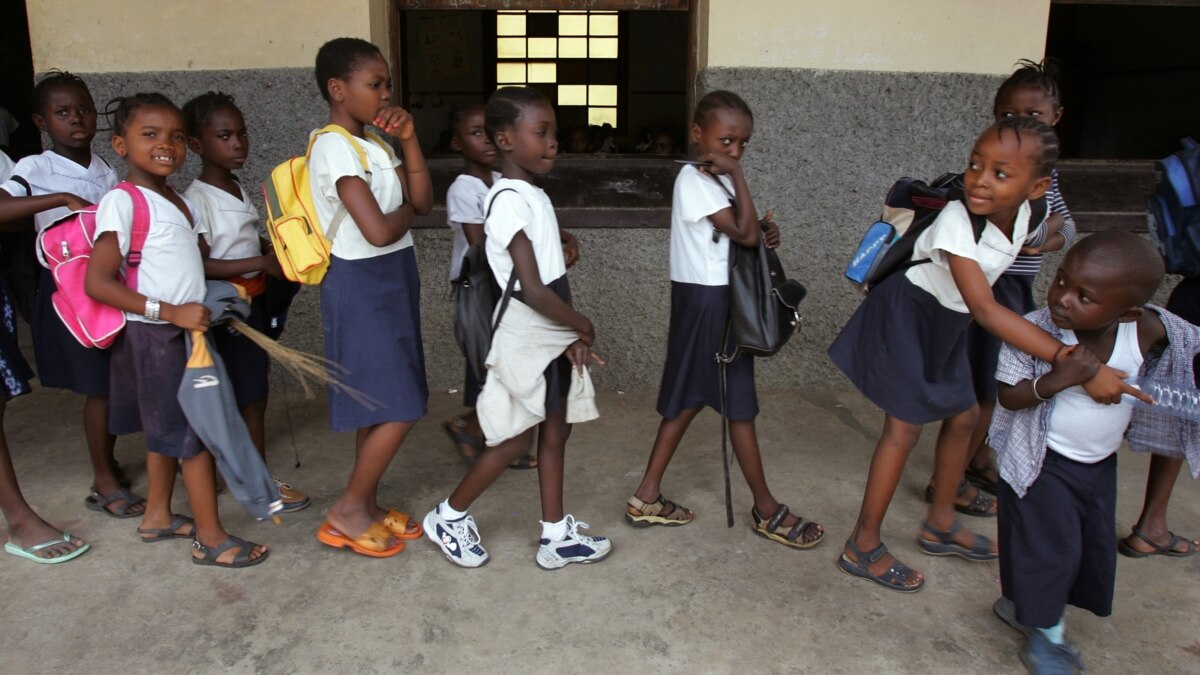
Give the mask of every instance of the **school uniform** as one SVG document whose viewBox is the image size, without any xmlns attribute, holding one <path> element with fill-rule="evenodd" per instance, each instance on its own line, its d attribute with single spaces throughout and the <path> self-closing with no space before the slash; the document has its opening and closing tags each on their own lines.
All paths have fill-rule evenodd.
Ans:
<svg viewBox="0 0 1200 675">
<path fill-rule="evenodd" d="M 262 255 L 259 229 L 260 219 L 257 210 L 244 191 L 239 188 L 240 196 L 236 197 L 223 189 L 195 179 L 184 193 L 200 214 L 200 219 L 205 225 L 204 238 L 210 249 L 209 258 L 219 260 L 238 260 Z M 264 400 L 268 396 L 269 358 L 263 349 L 230 326 L 218 326 L 213 329 L 214 343 L 224 362 L 238 407 Z M 255 301 L 265 291 L 265 275 L 256 271 L 229 280 L 244 287 L 251 299 L 251 311 L 246 320 L 247 325 L 260 332 L 267 331 L 267 320 L 261 304 Z"/>
<path fill-rule="evenodd" d="M 991 442 L 997 453 L 1000 473 L 998 537 L 1003 595 L 1015 603 L 1019 623 L 1044 629 L 1057 624 L 1067 603 L 1106 617 L 1111 614 L 1116 565 L 1115 527 L 1117 450 L 1127 435 L 1131 449 L 1197 456 L 1200 440 L 1196 423 L 1137 408 L 1127 401 L 1112 406 L 1095 403 L 1080 386 L 1074 386 L 1031 408 L 1012 412 L 998 405 L 991 427 Z M 1121 323 L 1108 365 L 1122 371 L 1179 382 L 1193 381 L 1192 359 L 1200 349 L 1200 329 L 1161 308 L 1146 306 L 1158 314 L 1167 330 L 1168 346 L 1143 357 L 1135 322 Z M 1049 373 L 1052 365 L 1005 344 L 1001 352 L 996 379 L 1010 386 Z M 1069 345 L 1077 342 L 1072 331 L 1055 327 L 1046 308 L 1025 316 L 1035 325 Z"/>
<path fill-rule="evenodd" d="M 463 228 L 463 224 L 484 224 L 485 214 L 484 202 L 490 187 L 478 178 L 467 174 L 460 174 L 452 183 L 448 189 L 446 198 L 447 222 L 453 234 L 450 267 L 450 281 L 457 279 L 461 272 L 463 258 L 469 246 Z M 464 405 L 470 407 L 475 405 L 481 385 L 469 364 L 465 362 Z M 493 185 L 501 177 L 500 173 L 492 171 L 491 176 Z"/>
<path fill-rule="evenodd" d="M 913 424 L 923 424 L 947 419 L 974 406 L 976 400 L 967 349 L 966 332 L 972 318 L 949 269 L 949 254 L 976 260 L 990 286 L 1009 267 L 1026 238 L 1031 208 L 1027 202 L 1019 206 L 1011 239 L 989 221 L 976 243 L 969 214 L 962 201 L 949 202 L 934 222 L 915 242 L 912 260 L 930 260 L 890 276 L 872 290 L 827 351 L 832 361 L 866 397 L 894 418 Z"/>
<path fill-rule="evenodd" d="M 500 178 L 495 181 L 485 200 L 485 206 L 490 203 L 491 208 L 485 223 L 485 252 L 496 283 L 502 289 L 506 288 L 515 268 L 508 248 L 517 232 L 523 232 L 531 243 L 541 282 L 568 305 L 573 304 L 562 248 L 559 228 L 553 205 L 543 190 L 525 181 Z M 545 407 L 546 417 L 563 411 L 570 387 L 572 366 L 564 354 L 550 361 L 544 372 L 546 382 Z M 523 302 L 524 296 L 520 281 L 514 283 L 513 298 Z"/>
<path fill-rule="evenodd" d="M 1018 314 L 1023 315 L 1033 311 L 1037 306 L 1033 296 L 1034 281 L 1041 270 L 1044 254 L 1031 254 L 1019 253 L 1010 267 L 992 286 L 996 302 Z M 995 373 L 1002 341 L 977 324 L 973 322 L 968 329 L 968 351 L 976 393 L 978 400 L 994 400 L 997 395 Z M 1059 233 L 1064 237 L 1065 242 L 1061 250 L 1066 250 L 1072 245 L 1076 232 L 1076 226 L 1059 189 L 1058 172 L 1054 170 L 1051 176 L 1051 185 L 1045 194 L 1049 215 L 1060 214 L 1064 221 Z M 1044 245 L 1049 235 L 1047 224 L 1044 220 L 1030 231 L 1024 245 L 1032 248 Z"/>
<path fill-rule="evenodd" d="M 83 395 L 107 395 L 109 383 L 109 354 L 107 350 L 83 347 L 66 328 L 54 309 L 51 298 L 57 288 L 51 272 L 43 267 L 39 273 L 39 282 L 32 309 L 31 326 L 38 375 L 42 386 L 67 389 Z M 67 192 L 95 204 L 120 181 L 110 164 L 97 155 L 93 155 L 89 166 L 85 167 L 49 149 L 40 154 L 23 158 L 15 164 L 12 175 L 0 187 L 13 197 L 37 196 L 62 192 Z M 60 207 L 34 214 L 35 229 L 40 232 L 72 212 L 67 208 Z"/>
<path fill-rule="evenodd" d="M 189 425 L 176 398 L 188 359 L 183 330 L 161 319 L 152 321 L 139 313 L 125 311 L 126 325 L 111 349 L 110 431 L 116 435 L 144 431 L 147 448 L 152 452 L 181 459 L 195 456 L 204 449 Z M 156 192 L 138 187 L 149 205 L 150 225 L 138 269 L 137 292 L 174 306 L 203 301 L 206 289 L 203 265 L 197 239 L 205 230 L 196 210 L 185 200 L 189 213 L 183 213 L 170 201 Z M 97 237 L 106 232 L 115 232 L 122 256 L 129 255 L 133 215 L 132 199 L 125 191 L 114 190 L 101 198 L 96 215 Z"/>
<path fill-rule="evenodd" d="M 708 216 L 731 207 L 732 182 L 728 176 L 710 176 L 687 164 L 680 171 L 674 185 L 671 218 L 669 272 L 671 287 L 671 304 L 666 354 L 656 410 L 664 419 L 674 419 L 684 410 L 705 407 L 721 412 L 721 391 L 717 353 L 727 351 L 722 344 L 729 307 L 729 238 L 715 229 Z M 759 413 L 754 378 L 754 358 L 740 356 L 725 367 L 727 413 L 730 420 L 752 420 Z"/>
<path fill-rule="evenodd" d="M 28 381 L 34 376 L 19 348 L 16 329 L 16 315 L 13 303 L 4 280 L 0 277 L 0 388 L 0 393 L 8 400 L 32 391 Z M 16 164 L 4 152 L 0 150 L 0 183 L 6 182 Z"/>
<path fill-rule="evenodd" d="M 386 247 L 375 247 L 366 240 L 352 216 L 347 213 L 333 235 L 331 265 L 320 287 L 325 356 L 348 370 L 341 381 L 369 398 L 374 411 L 343 392 L 331 388 L 327 399 L 332 430 L 348 431 L 388 422 L 408 422 L 420 419 L 427 413 L 428 390 L 420 328 L 420 284 L 411 232 Z M 339 134 L 327 133 L 315 140 L 309 162 L 313 195 L 318 220 L 326 229 L 343 206 L 335 185 L 340 177 L 355 176 L 367 182 L 382 212 L 389 213 L 403 205 L 402 186 L 395 170 L 401 163 L 392 150 L 361 138 L 356 141 L 367 156 L 371 171 L 365 173 L 353 145 Z"/>
</svg>

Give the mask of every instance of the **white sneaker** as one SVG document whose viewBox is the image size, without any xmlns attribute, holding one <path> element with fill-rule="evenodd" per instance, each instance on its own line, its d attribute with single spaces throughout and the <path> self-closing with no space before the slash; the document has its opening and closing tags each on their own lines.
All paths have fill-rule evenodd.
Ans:
<svg viewBox="0 0 1200 675">
<path fill-rule="evenodd" d="M 429 512 L 423 520 L 423 527 L 427 537 L 438 546 L 449 561 L 461 567 L 472 568 L 480 567 L 488 562 L 490 556 L 480 544 L 480 537 L 474 520 L 469 514 L 457 520 L 447 520 L 441 514 L 438 506 Z"/>
<path fill-rule="evenodd" d="M 565 538 L 561 541 L 554 542 L 544 538 L 539 540 L 540 545 L 535 559 L 538 566 L 545 570 L 557 569 L 572 563 L 593 563 L 603 560 L 612 550 L 611 541 L 605 537 L 579 534 L 579 528 L 589 529 L 588 524 L 576 520 L 571 514 L 566 515 L 567 531 Z"/>
</svg>

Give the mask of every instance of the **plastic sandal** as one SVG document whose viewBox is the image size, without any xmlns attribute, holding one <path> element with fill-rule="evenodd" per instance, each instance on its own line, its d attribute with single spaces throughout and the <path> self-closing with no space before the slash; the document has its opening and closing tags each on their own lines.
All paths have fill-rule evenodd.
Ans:
<svg viewBox="0 0 1200 675">
<path fill-rule="evenodd" d="M 996 497 L 985 493 L 982 489 L 978 489 L 975 497 L 968 505 L 955 504 L 954 508 L 958 512 L 969 516 L 991 518 L 997 516 L 997 511 L 993 510 L 996 504 Z M 971 481 L 964 479 L 958 488 L 956 495 L 961 496 L 971 488 Z M 925 492 L 925 500 L 928 504 L 933 502 L 933 486 L 928 485 Z"/>
<path fill-rule="evenodd" d="M 424 531 L 418 522 L 416 529 L 410 532 L 408 529 L 409 525 L 412 520 L 411 516 L 395 509 L 389 509 L 387 514 L 381 524 L 388 529 L 393 537 L 399 540 L 415 540 L 423 537 Z"/>
<path fill-rule="evenodd" d="M 108 495 L 102 495 L 97 491 L 93 489 L 92 493 L 85 500 L 85 505 L 87 509 L 105 514 L 114 518 L 121 519 L 139 517 L 144 514 L 144 510 L 132 514 L 129 510 L 139 503 L 145 504 L 145 500 L 126 489 L 122 488 Z M 112 510 L 107 508 L 112 502 L 123 501 L 121 505 Z"/>
<path fill-rule="evenodd" d="M 890 590 L 906 593 L 912 593 L 921 590 L 925 582 L 923 578 L 913 586 L 905 583 L 914 571 L 906 565 L 898 560 L 880 575 L 871 574 L 869 566 L 883 558 L 889 552 L 883 543 L 870 551 L 866 552 L 860 551 L 851 538 L 847 540 L 846 545 L 853 553 L 857 560 L 850 560 L 844 552 L 837 561 L 838 568 L 849 575 L 872 581 Z"/>
<path fill-rule="evenodd" d="M 1193 541 L 1180 537 L 1174 533 L 1169 531 L 1170 539 L 1166 545 L 1160 546 L 1147 537 L 1139 528 L 1133 528 L 1132 535 L 1140 539 L 1153 549 L 1152 551 L 1141 551 L 1132 547 L 1123 539 L 1118 542 L 1118 552 L 1130 558 L 1144 558 L 1153 556 L 1180 557 L 1189 557 L 1195 555 L 1198 551 Z M 1180 542 L 1184 542 L 1188 545 L 1186 551 L 1179 551 L 1175 548 Z"/>
<path fill-rule="evenodd" d="M 965 477 L 970 484 L 993 495 L 997 494 L 998 488 L 998 481 L 992 479 L 988 474 L 998 470 L 993 466 L 988 466 L 983 469 L 979 469 L 972 467 L 968 467 L 965 471 Z"/>
<path fill-rule="evenodd" d="M 232 568 L 241 568 L 256 565 L 265 561 L 269 555 L 270 551 L 266 551 L 260 556 L 253 559 L 249 557 L 256 544 L 241 539 L 230 534 L 225 541 L 218 545 L 211 547 L 205 546 L 197 540 L 193 540 L 193 549 L 203 554 L 203 557 L 199 558 L 192 556 L 192 562 L 197 565 L 214 566 Z M 218 562 L 217 558 L 225 551 L 236 547 L 240 549 L 231 562 L 227 563 Z"/>
<path fill-rule="evenodd" d="M 187 516 L 174 514 L 170 523 L 166 528 L 137 528 L 136 532 L 140 535 L 143 542 L 150 543 L 175 539 L 194 539 L 195 533 L 194 520 Z M 184 534 L 176 532 L 187 523 L 191 525 L 191 532 Z"/>
<path fill-rule="evenodd" d="M 781 504 L 769 520 L 761 517 L 756 508 L 752 508 L 753 531 L 760 536 L 792 548 L 803 549 L 811 548 L 821 542 L 824 536 L 823 529 L 815 539 L 806 542 L 802 535 L 809 530 L 810 525 L 820 528 L 819 524 L 799 516 L 796 524 L 785 534 L 778 532 L 781 525 L 789 514 L 789 508 L 785 505 Z"/>
<path fill-rule="evenodd" d="M 84 543 L 67 554 L 52 558 L 47 558 L 37 555 L 41 550 L 65 543 L 70 544 L 72 538 L 69 532 L 63 531 L 59 537 L 24 549 L 12 542 L 7 542 L 4 547 L 5 551 L 12 555 L 23 558 L 39 564 L 56 564 L 65 562 L 75 559 L 87 552 L 90 548 L 90 543 Z"/>
<path fill-rule="evenodd" d="M 379 558 L 393 557 L 403 551 L 405 546 L 403 542 L 397 540 L 391 548 L 386 547 L 389 538 L 394 538 L 391 532 L 381 523 L 373 522 L 363 533 L 353 538 L 337 530 L 330 523 L 326 522 L 318 529 L 317 538 L 321 543 L 336 548 L 348 548 L 354 553 L 368 557 Z"/>
<path fill-rule="evenodd" d="M 694 516 L 690 510 L 672 501 L 665 499 L 661 494 L 655 502 L 644 502 L 635 495 L 626 500 L 628 508 L 625 515 L 626 521 L 633 527 L 643 528 L 658 525 L 670 527 L 682 526 L 691 522 Z M 667 515 L 662 514 L 669 511 Z"/>
<path fill-rule="evenodd" d="M 973 545 L 969 548 L 953 541 L 953 536 L 963 528 L 961 524 L 957 519 L 948 531 L 940 531 L 933 527 L 926 521 L 921 524 L 923 530 L 937 537 L 937 541 L 930 541 L 918 535 L 917 541 L 922 551 L 929 555 L 942 556 L 952 555 L 960 557 L 966 560 L 980 562 L 998 559 L 998 554 L 991 551 L 991 542 L 987 537 L 978 534 L 974 535 Z"/>
</svg>

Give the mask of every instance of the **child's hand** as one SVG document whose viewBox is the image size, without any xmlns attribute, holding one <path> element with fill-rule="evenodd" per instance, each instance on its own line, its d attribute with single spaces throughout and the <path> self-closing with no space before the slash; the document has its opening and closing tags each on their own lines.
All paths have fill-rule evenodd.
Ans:
<svg viewBox="0 0 1200 675">
<path fill-rule="evenodd" d="M 260 271 L 272 277 L 283 278 L 283 271 L 275 253 L 273 251 L 262 256 L 263 263 Z"/>
<path fill-rule="evenodd" d="M 72 193 L 65 192 L 60 194 L 64 200 L 64 204 L 66 208 L 72 211 L 77 211 L 91 205 L 91 202 L 81 198 Z"/>
<path fill-rule="evenodd" d="M 577 340 L 568 347 L 566 351 L 566 355 L 578 373 L 582 376 L 584 369 L 594 362 L 600 365 L 605 365 L 605 360 L 599 355 L 592 351 L 590 347 L 581 340 Z"/>
<path fill-rule="evenodd" d="M 774 211 L 768 211 L 766 215 L 760 220 L 763 232 L 763 238 L 766 248 L 771 249 L 778 248 L 781 242 L 780 230 L 777 224 L 773 220 Z"/>
<path fill-rule="evenodd" d="M 739 161 L 727 155 L 712 153 L 705 153 L 697 158 L 699 161 L 708 163 L 708 165 L 699 165 L 698 168 L 713 175 L 731 174 L 741 170 Z"/>
<path fill-rule="evenodd" d="M 1085 390 L 1092 399 L 1099 403 L 1106 404 L 1120 403 L 1122 394 L 1128 394 L 1150 404 L 1154 403 L 1153 399 L 1142 391 L 1123 381 L 1129 375 L 1106 365 L 1102 364 L 1094 377 L 1082 385 Z"/>
<path fill-rule="evenodd" d="M 210 310 L 201 303 L 189 303 L 181 305 L 170 305 L 162 302 L 160 313 L 160 318 L 178 327 L 186 330 L 207 331 L 211 318 Z"/>
<path fill-rule="evenodd" d="M 580 259 L 578 240 L 570 233 L 564 230 L 560 230 L 560 239 L 567 269 L 571 267 Z"/>
<path fill-rule="evenodd" d="M 1082 384 L 1092 379 L 1097 373 L 1101 365 L 1098 360 L 1085 348 L 1079 345 L 1071 345 L 1060 348 L 1054 359 L 1051 372 L 1045 379 L 1051 379 L 1059 391 L 1068 387 Z"/>
<path fill-rule="evenodd" d="M 414 121 L 410 113 L 398 106 L 390 106 L 380 110 L 377 114 L 373 123 L 377 127 L 398 140 L 405 141 L 412 139 L 415 133 Z"/>
<path fill-rule="evenodd" d="M 586 346 L 591 347 L 595 341 L 595 332 L 593 324 L 589 320 L 585 329 L 586 330 L 578 331 L 579 338 Z"/>
</svg>

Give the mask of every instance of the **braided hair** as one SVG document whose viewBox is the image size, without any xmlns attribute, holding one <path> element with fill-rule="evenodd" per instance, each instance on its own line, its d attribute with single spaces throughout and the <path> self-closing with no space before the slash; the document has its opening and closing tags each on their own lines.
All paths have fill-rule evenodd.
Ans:
<svg viewBox="0 0 1200 675">
<path fill-rule="evenodd" d="M 156 92 L 138 93 L 131 96 L 119 97 L 109 102 L 105 109 L 103 114 L 109 117 L 111 130 L 114 135 L 124 136 L 126 132 L 126 125 L 136 111 L 142 108 L 166 108 L 174 111 L 182 116 L 182 111 L 168 98 L 164 95 Z"/>
<path fill-rule="evenodd" d="M 34 113 L 44 114 L 44 108 L 47 104 L 47 100 L 51 91 L 60 87 L 76 87 L 86 95 L 89 100 L 93 99 L 91 93 L 83 79 L 76 75 L 67 71 L 57 70 L 51 70 L 34 85 L 32 99 Z"/>
<path fill-rule="evenodd" d="M 1053 127 L 1036 118 L 1030 117 L 1010 117 L 996 122 L 984 133 L 988 133 L 994 129 L 998 138 L 1002 139 L 1005 133 L 1010 131 L 1016 135 L 1019 148 L 1023 137 L 1035 138 L 1041 146 L 1041 153 L 1037 160 L 1038 164 L 1037 173 L 1038 177 L 1049 177 L 1055 169 L 1060 154 L 1059 141 Z"/>
<path fill-rule="evenodd" d="M 538 104 L 549 105 L 549 101 L 543 93 L 536 89 L 524 87 L 504 87 L 497 90 L 489 99 L 485 108 L 485 130 L 490 141 L 494 144 L 496 131 L 513 127 L 526 108 Z"/>
<path fill-rule="evenodd" d="M 240 112 L 235 103 L 233 96 L 217 91 L 209 91 L 204 94 L 194 97 L 183 105 L 182 110 L 189 137 L 200 138 L 203 127 L 208 123 L 209 116 L 221 108 L 228 107 Z"/>
<path fill-rule="evenodd" d="M 703 127 L 714 112 L 722 109 L 731 110 L 745 114 L 753 124 L 753 114 L 747 103 L 738 94 L 725 90 L 717 90 L 708 93 L 697 102 L 693 118 L 693 123 Z"/>
<path fill-rule="evenodd" d="M 1056 110 L 1061 107 L 1060 87 L 1058 83 L 1060 71 L 1057 61 L 1048 58 L 1038 62 L 1026 59 L 1022 59 L 1016 62 L 1017 69 L 1001 84 L 995 96 L 993 106 L 993 114 L 997 113 L 1000 107 L 1014 90 L 1023 87 L 1039 88 L 1046 96 L 1052 100 Z"/>
</svg>

